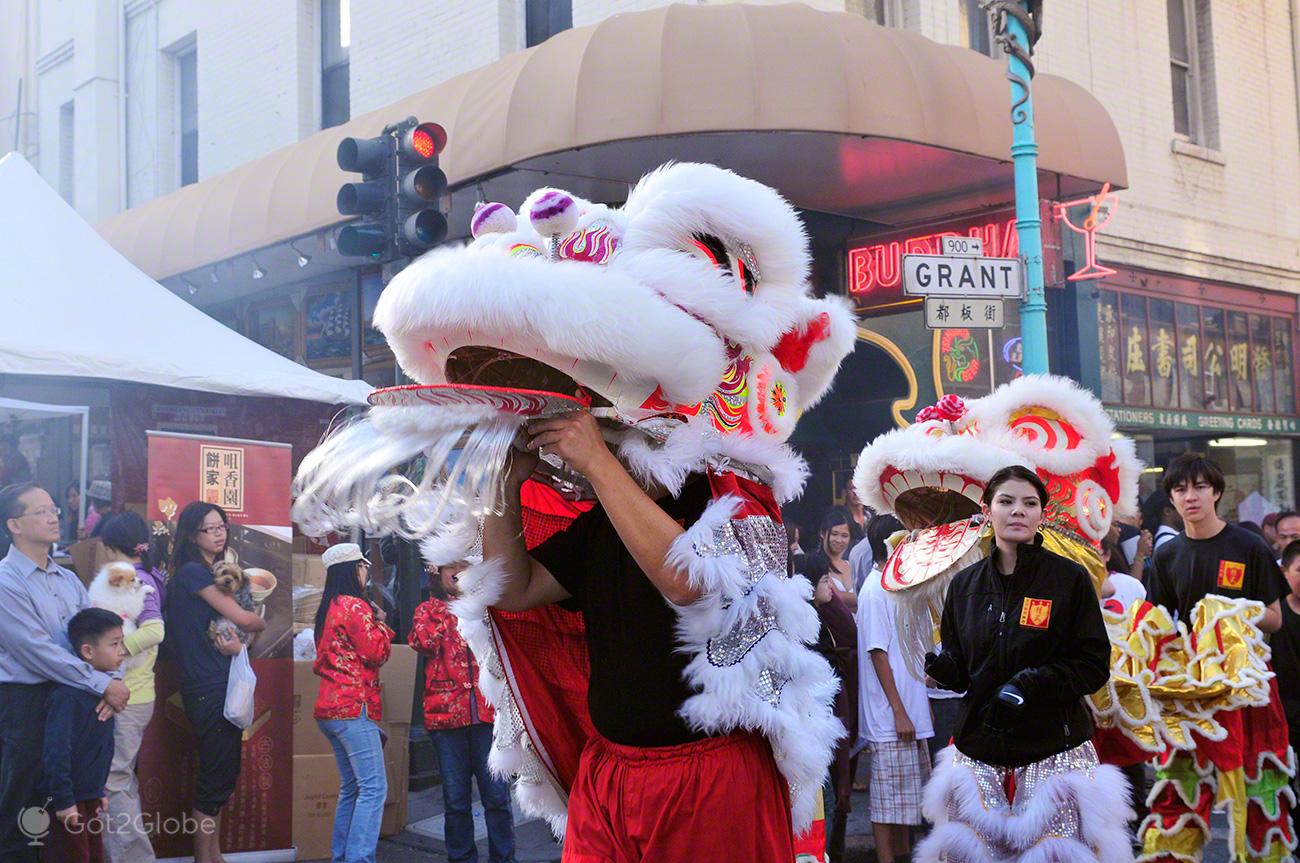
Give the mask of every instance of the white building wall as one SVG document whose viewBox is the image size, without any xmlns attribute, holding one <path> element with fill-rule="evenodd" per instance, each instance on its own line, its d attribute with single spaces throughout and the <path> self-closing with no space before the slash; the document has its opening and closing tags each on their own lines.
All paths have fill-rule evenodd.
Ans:
<svg viewBox="0 0 1300 863">
<path fill-rule="evenodd" d="M 1050 5 L 1036 61 L 1040 71 L 1066 76 L 1092 91 L 1110 111 L 1126 148 L 1130 186 L 1100 245 L 1109 261 L 1300 293 L 1300 124 L 1296 117 L 1295 28 L 1287 2 L 1211 2 L 1219 148 L 1214 153 L 1174 143 L 1165 3 L 1123 0 L 1061 0 Z M 221 3 L 186 0 L 15 0 L 5 13 L 28 29 L 25 38 L 0 35 L 0 47 L 29 45 L 26 59 L 0 58 L 0 70 L 26 68 L 32 134 L 23 147 L 54 187 L 58 188 L 58 111 L 70 99 L 76 104 L 76 207 L 93 220 L 175 189 L 178 178 L 174 52 L 190 40 L 198 42 L 200 177 L 207 178 L 302 138 L 320 127 L 318 0 L 233 0 Z M 354 117 L 498 58 L 524 45 L 524 0 L 352 0 L 350 61 L 351 111 Z M 967 45 L 967 25 L 959 0 L 812 0 L 816 8 L 864 13 L 883 1 L 905 25 L 945 44 Z M 573 0 L 574 26 L 660 5 L 659 0 Z M 0 117 L 12 99 L 10 81 L 0 80 Z M 127 97 L 122 108 L 118 66 L 124 67 Z"/>
</svg>

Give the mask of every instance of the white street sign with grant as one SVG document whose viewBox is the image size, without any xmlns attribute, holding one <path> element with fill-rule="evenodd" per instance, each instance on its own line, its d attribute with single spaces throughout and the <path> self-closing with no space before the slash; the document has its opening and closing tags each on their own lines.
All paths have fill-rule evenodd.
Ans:
<svg viewBox="0 0 1300 863">
<path fill-rule="evenodd" d="M 930 255 L 903 255 L 903 292 L 908 295 L 983 298 L 1020 298 L 1024 292 L 1023 266 L 1018 258 L 977 257 Z"/>
<path fill-rule="evenodd" d="M 924 301 L 925 322 L 928 329 L 978 328 L 1001 329 L 1004 325 L 1004 301 L 1000 298 L 942 297 L 926 297 Z"/>
</svg>

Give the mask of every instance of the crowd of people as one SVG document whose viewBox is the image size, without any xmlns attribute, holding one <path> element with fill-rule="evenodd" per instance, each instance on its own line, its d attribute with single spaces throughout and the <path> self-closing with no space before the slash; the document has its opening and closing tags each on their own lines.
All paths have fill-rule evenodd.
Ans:
<svg viewBox="0 0 1300 863">
<path fill-rule="evenodd" d="M 852 791 L 867 791 L 878 860 L 908 858 L 913 840 L 930 832 L 921 801 L 940 752 L 953 742 L 957 761 L 989 764 L 1002 779 L 1019 767 L 1086 746 L 1095 728 L 1082 699 L 1106 683 L 1110 651 L 1100 609 L 1121 615 L 1145 599 L 1190 624 L 1193 606 L 1210 593 L 1257 600 L 1266 609 L 1258 627 L 1269 636 L 1278 695 L 1287 716 L 1293 747 L 1300 737 L 1300 511 L 1280 511 L 1258 523 L 1228 523 L 1217 511 L 1227 481 L 1212 460 L 1188 453 L 1165 470 L 1163 486 L 1147 496 L 1137 517 L 1115 522 L 1101 544 L 1108 572 L 1099 601 L 1090 580 L 1079 565 L 1041 550 L 1033 541 L 1049 496 L 1039 477 L 1026 469 L 1008 468 L 987 484 L 984 501 L 994 538 L 992 555 L 958 575 L 945 596 L 939 653 L 929 656 L 923 674 L 907 667 L 898 640 L 897 601 L 882 585 L 881 573 L 890 553 L 889 538 L 905 528 L 893 515 L 866 513 L 849 486 L 845 503 L 824 513 L 811 549 L 803 549 L 796 526 L 788 525 L 793 569 L 812 582 L 822 626 L 820 647 L 842 682 L 837 712 L 850 734 L 841 745 L 826 788 L 831 861 L 841 858 Z M 1048 645 L 1038 638 L 1027 651 L 1018 646 L 1023 627 L 1011 628 L 988 612 L 1007 607 L 1009 590 L 1016 608 L 1031 593 L 1058 615 L 1069 615 L 1074 627 L 1061 645 Z M 1141 849 L 1136 830 L 1147 810 L 1147 766 L 1139 763 L 1123 769 L 1132 791 L 1127 836 Z M 1226 583 L 1221 574 L 1223 560 L 1242 563 L 1241 577 Z M 870 766 L 869 783 L 854 782 L 860 755 Z M 1063 707 L 1067 714 L 1063 724 L 1040 712 Z"/>
<path fill-rule="evenodd" d="M 156 708 L 155 663 L 162 646 L 179 671 L 181 703 L 193 731 L 197 763 L 191 812 L 183 823 L 192 836 L 196 863 L 224 863 L 220 842 L 222 810 L 234 792 L 241 770 L 242 729 L 225 715 L 231 662 L 266 625 L 264 620 L 217 586 L 227 552 L 229 517 L 218 505 L 196 501 L 181 509 L 170 549 L 162 548 L 138 513 L 105 513 L 96 528 L 107 561 L 100 573 L 113 576 L 113 586 L 144 598 L 129 614 L 95 605 L 101 598 L 98 579 L 88 587 L 51 557 L 65 527 L 60 509 L 45 489 L 28 481 L 0 489 L 0 520 L 7 550 L 0 562 L 0 861 L 148 863 L 155 859 L 146 819 L 142 815 L 137 765 L 142 739 Z M 386 794 L 379 670 L 388 658 L 394 633 L 368 591 L 370 564 L 356 544 L 342 543 L 325 550 L 326 580 L 314 631 L 317 647 L 314 671 L 322 679 L 313 715 L 334 750 L 341 780 L 332 843 L 335 861 L 374 861 Z M 487 770 L 492 713 L 471 686 L 477 669 L 447 610 L 463 563 L 442 569 L 432 581 L 434 595 L 416 609 L 411 645 L 425 656 L 424 713 L 439 760 L 446 804 L 448 849 L 457 861 L 475 860 L 470 783 L 475 778 L 487 813 L 492 863 L 513 863 L 513 830 L 507 785 Z M 33 806 L 50 815 L 48 835 L 22 815 Z"/>
<path fill-rule="evenodd" d="M 1226 522 L 1217 511 L 1226 480 L 1215 462 L 1190 454 L 1169 465 L 1162 489 L 1147 497 L 1141 523 L 1116 523 L 1101 545 L 1110 572 L 1099 599 L 1084 568 L 1041 548 L 1038 531 L 1049 494 L 1036 473 L 1014 465 L 998 472 L 985 486 L 982 510 L 992 530 L 991 554 L 955 577 L 944 599 L 939 645 L 919 673 L 906 662 L 899 641 L 898 602 L 880 583 L 899 519 L 868 512 L 853 494 L 823 515 L 808 550 L 790 526 L 790 568 L 808 580 L 821 626 L 817 647 L 842 682 L 834 710 L 849 733 L 835 753 L 825 791 L 830 859 L 842 859 L 852 792 L 867 790 L 877 856 L 882 863 L 911 857 L 914 840 L 931 832 L 924 802 L 927 783 L 960 783 L 965 772 L 1011 790 L 1027 765 L 1099 772 L 1086 698 L 1108 680 L 1110 650 L 1101 609 L 1120 614 L 1145 598 L 1185 621 L 1205 595 L 1228 591 L 1264 605 L 1259 628 L 1270 636 L 1279 697 L 1296 743 L 1300 716 L 1300 512 L 1279 512 L 1258 525 Z M 240 773 L 241 731 L 223 712 L 232 660 L 266 624 L 215 585 L 227 550 L 228 516 L 219 506 L 195 501 L 181 510 L 170 549 L 163 552 L 140 515 L 106 513 L 96 528 L 109 562 L 137 580 L 144 601 L 127 622 L 119 611 L 96 607 L 95 592 L 50 557 L 67 527 L 50 493 L 27 481 L 0 490 L 0 520 L 10 547 L 0 563 L 0 860 L 35 860 L 38 850 L 20 828 L 18 813 L 43 801 L 54 818 L 44 860 L 154 860 L 142 815 L 136 759 L 156 702 L 154 666 L 160 645 L 175 659 L 198 757 L 192 816 L 195 861 L 221 863 L 220 818 Z M 379 670 L 388 658 L 395 633 L 370 592 L 371 563 L 358 545 L 344 542 L 325 550 L 326 581 L 315 623 L 315 673 L 322 679 L 313 715 L 333 748 L 341 779 L 332 850 L 336 861 L 373 861 L 386 794 Z M 494 711 L 477 690 L 478 662 L 458 633 L 449 603 L 459 595 L 458 578 L 477 558 L 440 567 L 430 575 L 430 596 L 415 609 L 409 644 L 425 657 L 423 711 L 442 774 L 449 858 L 476 860 L 471 804 L 473 782 L 483 803 L 493 863 L 515 859 L 508 786 L 488 769 Z M 527 555 L 517 547 L 519 514 L 508 510 L 485 527 L 485 546 L 526 573 L 500 600 L 501 608 L 518 609 L 544 602 L 614 605 L 609 589 L 659 591 L 615 541 L 617 524 L 596 510 Z M 722 775 L 746 761 L 709 748 L 672 713 L 656 717 L 612 699 L 592 703 L 603 723 L 689 749 Z M 634 758 L 634 748 L 610 742 L 589 769 L 586 806 L 609 806 L 610 781 L 645 772 L 646 786 L 671 791 L 684 780 Z M 644 615 L 599 636 L 624 653 L 654 636 Z M 595 547 L 618 552 L 626 578 L 591 580 L 584 565 Z M 664 705 L 683 698 L 682 670 L 672 660 L 637 684 L 665 686 Z M 1132 831 L 1145 803 L 1145 770 L 1128 769 L 1134 812 L 1116 808 Z M 1031 602 L 1067 625 L 1044 636 L 1029 615 Z M 1024 604 L 1019 628 L 1007 625 L 1006 609 Z M 691 506 L 696 489 L 688 488 L 668 508 Z M 854 783 L 864 754 L 870 782 Z M 1241 567 L 1225 581 L 1224 560 Z M 689 584 L 673 585 L 689 605 Z M 98 817 L 108 828 L 86 829 Z"/>
</svg>

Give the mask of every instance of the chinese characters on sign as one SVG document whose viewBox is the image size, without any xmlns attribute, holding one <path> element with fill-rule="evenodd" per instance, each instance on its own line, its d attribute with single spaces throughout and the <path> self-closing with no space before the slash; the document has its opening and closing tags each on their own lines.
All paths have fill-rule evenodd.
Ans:
<svg viewBox="0 0 1300 863">
<path fill-rule="evenodd" d="M 242 447 L 225 447 L 204 445 L 200 449 L 200 499 L 207 503 L 216 504 L 231 512 L 241 512 L 244 507 L 244 451 Z"/>
<path fill-rule="evenodd" d="M 926 326 L 931 329 L 942 329 L 956 326 L 970 328 L 987 328 L 996 329 L 1004 327 L 1004 303 L 999 299 L 981 299 L 938 297 L 927 297 L 925 303 L 925 312 Z"/>
<path fill-rule="evenodd" d="M 1266 455 L 1264 462 L 1264 496 L 1276 506 L 1283 510 L 1291 510 L 1295 505 L 1293 479 L 1293 464 L 1291 454 L 1288 450 Z"/>
</svg>

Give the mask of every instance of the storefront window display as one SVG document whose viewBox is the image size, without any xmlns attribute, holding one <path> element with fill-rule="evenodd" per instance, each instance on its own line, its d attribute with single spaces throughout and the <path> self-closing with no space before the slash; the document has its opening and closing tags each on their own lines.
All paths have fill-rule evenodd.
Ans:
<svg viewBox="0 0 1300 863">
<path fill-rule="evenodd" d="M 1295 410 L 1291 329 L 1295 317 L 1251 313 L 1212 305 L 1184 302 L 1105 288 L 1099 294 L 1097 310 L 1100 341 L 1100 370 L 1102 397 L 1106 404 L 1223 413 L 1292 415 Z"/>
</svg>

